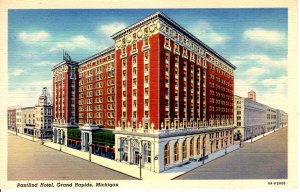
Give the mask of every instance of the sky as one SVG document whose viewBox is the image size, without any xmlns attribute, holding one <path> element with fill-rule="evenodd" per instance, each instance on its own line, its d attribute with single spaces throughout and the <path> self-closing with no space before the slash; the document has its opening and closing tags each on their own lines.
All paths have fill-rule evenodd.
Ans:
<svg viewBox="0 0 300 192">
<path fill-rule="evenodd" d="M 37 99 L 41 92 L 43 87 L 47 87 L 52 94 L 52 75 L 51 68 L 62 60 L 63 49 L 76 61 L 80 61 L 106 48 L 111 47 L 114 43 L 110 36 L 122 29 L 159 10 L 156 9 L 116 9 L 66 10 L 8 10 L 8 83 L 9 105 L 32 106 L 37 103 Z M 216 51 L 237 67 L 235 71 L 235 95 L 246 97 L 249 90 L 254 90 L 257 95 L 257 101 L 277 109 L 288 110 L 287 98 L 288 90 L 288 65 L 287 61 L 288 49 L 288 22 L 287 9 L 243 9 L 164 9 L 160 10 Z"/>
</svg>

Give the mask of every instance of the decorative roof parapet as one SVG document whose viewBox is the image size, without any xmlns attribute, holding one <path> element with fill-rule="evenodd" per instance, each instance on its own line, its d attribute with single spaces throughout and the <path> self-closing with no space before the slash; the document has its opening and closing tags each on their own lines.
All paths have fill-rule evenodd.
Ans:
<svg viewBox="0 0 300 192">
<path fill-rule="evenodd" d="M 63 61 L 53 66 L 51 70 L 53 71 L 57 68 L 63 65 L 64 64 L 78 65 L 78 62 L 74 61 Z"/>
<path fill-rule="evenodd" d="M 93 55 L 85 59 L 84 59 L 78 63 L 78 65 L 82 65 L 82 64 L 95 58 L 110 52 L 113 51 L 115 51 L 113 50 L 115 49 L 113 45 L 112 47 L 110 47 Z"/>
<path fill-rule="evenodd" d="M 176 29 L 180 31 L 185 35 L 187 36 L 196 43 L 205 48 L 209 52 L 210 52 L 215 55 L 224 62 L 234 69 L 236 69 L 236 66 L 234 65 L 207 45 L 200 40 L 192 34 L 177 23 L 169 17 L 162 12 L 160 11 L 159 11 L 152 14 L 137 22 L 118 32 L 112 35 L 111 37 L 115 40 L 120 36 L 125 33 L 126 33 L 136 28 L 141 25 L 142 25 L 150 20 L 157 18 L 159 18 L 171 25 Z"/>
</svg>

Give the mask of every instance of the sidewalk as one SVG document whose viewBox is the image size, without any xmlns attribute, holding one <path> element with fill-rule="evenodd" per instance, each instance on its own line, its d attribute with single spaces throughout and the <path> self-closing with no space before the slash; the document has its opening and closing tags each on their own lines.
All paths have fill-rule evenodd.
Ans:
<svg viewBox="0 0 300 192">
<path fill-rule="evenodd" d="M 162 173 L 156 173 L 142 168 L 142 176 L 143 180 L 170 180 L 183 174 L 202 165 L 202 161 L 200 162 L 190 162 L 189 164 L 178 167 L 173 168 Z M 125 163 L 121 163 L 114 160 L 109 159 L 94 155 L 91 155 L 91 161 L 102 166 L 137 178 L 140 178 L 140 168 L 136 165 L 130 165 Z M 61 147 L 63 152 L 67 153 L 74 156 L 87 160 L 89 160 L 89 152 L 84 152 L 71 148 L 62 145 Z M 209 158 L 205 160 L 205 164 L 215 159 L 225 155 L 225 148 L 207 156 Z M 53 149 L 60 150 L 60 145 L 49 141 L 45 141 L 44 145 Z M 233 145 L 227 148 L 227 154 L 239 148 L 239 145 Z"/>
<path fill-rule="evenodd" d="M 33 138 L 34 137 L 20 133 L 17 133 L 17 136 L 19 136 L 28 140 L 31 140 L 32 142 Z M 16 133 L 16 132 L 9 130 L 7 130 L 7 132 L 15 135 Z M 40 139 L 36 138 L 34 138 L 34 142 L 40 141 Z"/>
<path fill-rule="evenodd" d="M 276 129 L 266 133 L 263 135 L 262 135 L 252 138 L 252 142 L 254 142 L 264 137 L 265 136 L 266 136 L 275 132 L 279 130 L 279 128 Z M 251 143 L 251 139 L 244 141 L 244 143 Z"/>
</svg>

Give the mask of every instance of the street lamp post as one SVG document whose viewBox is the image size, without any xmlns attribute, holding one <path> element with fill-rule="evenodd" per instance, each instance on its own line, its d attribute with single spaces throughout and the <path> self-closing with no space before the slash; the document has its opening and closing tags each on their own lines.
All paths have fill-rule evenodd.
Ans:
<svg viewBox="0 0 300 192">
<path fill-rule="evenodd" d="M 16 137 L 17 135 L 17 127 L 15 127 L 16 132 L 15 130 Z"/>
<path fill-rule="evenodd" d="M 227 140 L 226 138 L 225 145 L 226 143 L 225 154 L 227 154 Z"/>
<path fill-rule="evenodd" d="M 140 171 L 140 178 L 142 181 L 142 163 L 141 165 L 142 161 L 142 155 L 143 154 L 139 153 L 139 157 Z"/>
<path fill-rule="evenodd" d="M 251 129 L 251 144 L 253 141 L 253 126 Z"/>
<path fill-rule="evenodd" d="M 60 150 L 61 152 L 62 150 L 62 138 L 59 138 Z"/>
<path fill-rule="evenodd" d="M 41 136 L 41 145 L 43 145 L 44 144 L 43 139 L 44 134 L 42 132 L 40 138 Z"/>
<path fill-rule="evenodd" d="M 89 143 L 89 160 L 91 163 L 91 159 L 92 147 L 92 143 Z"/>
<path fill-rule="evenodd" d="M 205 145 L 203 145 L 203 153 L 202 164 L 204 164 L 205 154 Z"/>
<path fill-rule="evenodd" d="M 33 128 L 32 140 L 34 143 L 34 130 Z"/>
<path fill-rule="evenodd" d="M 240 135 L 240 149 L 242 146 L 242 137 Z"/>
</svg>

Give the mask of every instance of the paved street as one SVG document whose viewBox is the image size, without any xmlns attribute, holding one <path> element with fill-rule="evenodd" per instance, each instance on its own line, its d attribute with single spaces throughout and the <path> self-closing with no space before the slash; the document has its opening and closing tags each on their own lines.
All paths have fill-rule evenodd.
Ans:
<svg viewBox="0 0 300 192">
<path fill-rule="evenodd" d="M 92 180 L 131 180 L 136 178 L 134 178 L 126 175 L 106 168 L 76 157 L 58 151 L 44 146 L 41 146 L 39 142 L 33 142 L 31 141 L 12 134 L 8 134 L 8 180 L 30 180 L 41 179 L 45 180 L 52 179 L 74 179 L 83 180 L 87 179 Z"/>
<path fill-rule="evenodd" d="M 276 179 L 287 179 L 287 128 L 282 128 L 275 132 L 258 140 L 253 143 L 246 143 L 242 148 L 231 153 L 223 157 L 217 159 L 177 178 L 175 179 L 190 179 L 188 180 L 195 179 L 199 180 L 206 179 Z"/>
</svg>

